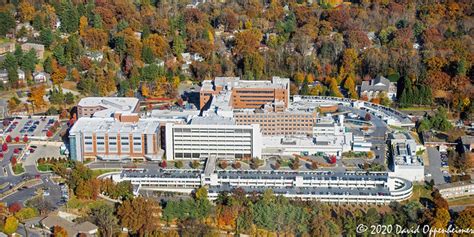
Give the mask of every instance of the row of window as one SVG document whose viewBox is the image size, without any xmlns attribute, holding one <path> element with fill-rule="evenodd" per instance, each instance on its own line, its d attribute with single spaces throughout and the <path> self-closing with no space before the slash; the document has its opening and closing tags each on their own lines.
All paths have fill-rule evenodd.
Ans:
<svg viewBox="0 0 474 237">
<path fill-rule="evenodd" d="M 257 117 L 272 118 L 311 118 L 314 116 L 310 114 L 306 115 L 302 114 L 272 114 L 262 113 L 260 114 L 256 113 L 254 114 L 235 114 L 233 115 L 237 118 L 259 118 Z"/>
</svg>

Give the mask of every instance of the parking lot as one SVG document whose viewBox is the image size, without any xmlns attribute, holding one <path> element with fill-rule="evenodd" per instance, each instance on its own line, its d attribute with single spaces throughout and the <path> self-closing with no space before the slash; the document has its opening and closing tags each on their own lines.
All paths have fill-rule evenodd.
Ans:
<svg viewBox="0 0 474 237">
<path fill-rule="evenodd" d="M 36 170 L 36 161 L 40 158 L 56 158 L 65 157 L 60 154 L 60 145 L 55 143 L 51 143 L 53 144 L 45 145 L 35 145 L 33 144 L 29 147 L 33 147 L 34 151 L 35 152 L 30 152 L 25 155 L 26 158 L 23 159 L 25 170 L 28 172 L 33 172 L 33 170 Z"/>
<path fill-rule="evenodd" d="M 449 181 L 450 177 L 448 172 L 442 171 L 443 164 L 443 160 L 444 158 L 447 162 L 447 156 L 443 151 L 443 154 L 438 151 L 439 150 L 434 147 L 428 147 L 427 149 L 429 161 L 429 166 L 425 166 L 425 179 L 428 180 L 434 179 L 435 184 L 441 184 L 446 183 Z"/>
<path fill-rule="evenodd" d="M 46 139 L 48 130 L 58 121 L 58 116 L 38 116 L 28 117 L 24 117 L 17 117 L 12 121 L 4 129 L 3 134 L 4 138 L 10 135 L 12 139 L 18 138 L 22 139 L 25 135 L 32 139 Z"/>
</svg>

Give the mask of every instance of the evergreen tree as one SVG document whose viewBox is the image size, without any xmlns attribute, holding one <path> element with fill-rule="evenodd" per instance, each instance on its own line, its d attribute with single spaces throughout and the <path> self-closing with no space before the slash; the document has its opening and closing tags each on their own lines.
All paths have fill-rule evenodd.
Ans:
<svg viewBox="0 0 474 237">
<path fill-rule="evenodd" d="M 73 33 L 77 31 L 79 26 L 79 19 L 80 17 L 76 7 L 73 5 L 71 1 L 64 1 L 61 5 L 61 10 L 58 15 L 61 21 L 61 25 L 60 27 L 61 31 L 65 32 L 66 33 Z"/>
<path fill-rule="evenodd" d="M 52 30 L 49 28 L 45 28 L 40 31 L 40 38 L 41 42 L 45 45 L 45 47 L 49 48 L 49 47 L 52 43 L 54 39 Z"/>
<path fill-rule="evenodd" d="M 300 94 L 303 95 L 309 95 L 309 90 L 308 81 L 306 77 L 303 82 Z"/>
<path fill-rule="evenodd" d="M 6 11 L 2 11 L 1 13 L 0 11 L 0 36 L 5 36 L 11 30 L 15 27 L 15 20 L 13 16 L 7 12 Z"/>
<path fill-rule="evenodd" d="M 102 29 L 103 28 L 102 19 L 100 15 L 98 14 L 94 14 L 93 23 L 94 28 Z"/>
<path fill-rule="evenodd" d="M 52 65 L 52 60 L 53 60 L 51 56 L 48 56 L 45 60 L 43 64 L 44 71 L 51 74 L 53 70 Z"/>
<path fill-rule="evenodd" d="M 18 67 L 18 63 L 17 59 L 13 54 L 9 53 L 8 53 L 5 58 L 5 60 L 3 63 L 3 67 L 6 68 L 6 69 L 8 73 L 8 79 L 10 83 L 10 85 L 16 85 L 18 81 L 18 72 L 17 74 Z"/>
<path fill-rule="evenodd" d="M 154 62 L 155 56 L 153 53 L 152 49 L 150 47 L 145 46 L 142 50 L 142 59 L 143 59 L 145 63 L 150 64 Z"/>
<path fill-rule="evenodd" d="M 20 60 L 20 68 L 26 72 L 31 73 L 35 70 L 35 67 L 38 62 L 39 61 L 37 57 L 36 52 L 34 49 L 30 49 L 27 53 L 23 55 L 21 62 Z"/>
</svg>

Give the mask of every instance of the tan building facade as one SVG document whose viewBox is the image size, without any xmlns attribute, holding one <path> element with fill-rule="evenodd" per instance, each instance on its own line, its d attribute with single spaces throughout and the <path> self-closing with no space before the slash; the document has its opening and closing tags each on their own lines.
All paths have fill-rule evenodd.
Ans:
<svg viewBox="0 0 474 237">
<path fill-rule="evenodd" d="M 259 124 L 263 135 L 312 135 L 313 131 L 313 127 L 317 117 L 317 111 L 309 112 L 294 112 L 290 111 L 286 112 L 251 112 L 235 112 L 234 117 L 236 124 L 240 125 L 244 125 Z"/>
<path fill-rule="evenodd" d="M 7 43 L 1 43 L 0 46 L 0 55 L 1 55 L 5 54 L 9 52 L 13 53 L 15 50 L 15 43 L 9 42 L 5 42 Z"/>
<path fill-rule="evenodd" d="M 290 87 L 289 80 L 285 78 L 274 77 L 271 81 L 251 81 L 241 80 L 237 77 L 218 77 L 213 82 L 209 81 L 204 81 L 200 93 L 200 107 L 201 109 L 206 106 L 213 97 L 223 93 L 231 93 L 229 104 L 233 109 L 254 109 L 263 107 L 265 105 L 274 103 L 277 104 L 281 104 L 282 110 L 288 107 L 290 94 L 289 85 Z"/>
</svg>

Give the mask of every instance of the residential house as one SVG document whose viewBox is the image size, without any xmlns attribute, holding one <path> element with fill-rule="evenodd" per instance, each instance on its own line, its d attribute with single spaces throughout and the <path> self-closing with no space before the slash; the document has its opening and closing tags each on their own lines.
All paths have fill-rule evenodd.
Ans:
<svg viewBox="0 0 474 237">
<path fill-rule="evenodd" d="M 46 229 L 52 231 L 55 226 L 59 226 L 65 229 L 69 237 L 75 237 L 79 235 L 90 236 L 97 236 L 98 232 L 98 227 L 90 222 L 88 221 L 83 222 L 79 223 L 77 222 L 73 222 L 77 217 L 77 216 L 59 211 L 58 212 L 54 212 L 50 214 L 46 217 L 40 221 L 41 226 Z"/>
<path fill-rule="evenodd" d="M 0 55 L 6 54 L 6 53 L 10 52 L 14 52 L 15 50 L 15 43 L 11 42 L 4 42 L 6 43 L 1 43 L 0 46 Z"/>
<path fill-rule="evenodd" d="M 21 49 L 25 52 L 30 51 L 28 50 L 34 49 L 36 51 L 36 55 L 38 58 L 39 59 L 43 59 L 43 54 L 44 56 L 45 49 L 44 45 L 40 44 L 32 43 L 25 43 L 21 45 Z"/>
<path fill-rule="evenodd" d="M 383 93 L 385 93 L 389 99 L 393 100 L 396 98 L 397 90 L 396 84 L 391 82 L 386 78 L 382 76 L 377 76 L 376 78 L 368 81 L 363 81 L 360 87 L 359 93 L 360 97 L 365 97 L 369 100 L 376 98 L 382 94 Z"/>
<path fill-rule="evenodd" d="M 0 72 L 0 81 L 3 85 L 4 84 L 8 83 L 8 73 L 6 69 L 1 69 Z"/>
<path fill-rule="evenodd" d="M 8 75 L 8 71 L 5 69 L 1 69 L 0 72 L 0 83 L 7 84 L 9 82 Z M 18 76 L 18 81 L 21 83 L 26 83 L 26 81 L 25 72 L 20 69 L 17 70 Z"/>
<path fill-rule="evenodd" d="M 18 77 L 19 82 L 22 83 L 26 83 L 26 79 L 25 75 L 26 75 L 24 71 L 20 69 L 17 69 Z"/>
<path fill-rule="evenodd" d="M 50 78 L 50 74 L 45 72 L 34 72 L 33 75 L 33 79 L 35 83 L 47 83 Z"/>
<path fill-rule="evenodd" d="M 461 144 L 464 152 L 474 152 L 474 136 L 470 136 L 466 135 L 461 137 Z"/>
<path fill-rule="evenodd" d="M 103 61 L 102 60 L 104 56 L 102 52 L 98 51 L 89 51 L 87 52 L 86 53 L 86 57 L 91 60 L 97 62 Z"/>
<path fill-rule="evenodd" d="M 196 61 L 200 62 L 204 61 L 204 58 L 202 57 L 197 53 L 183 53 L 181 54 L 183 61 L 184 59 L 184 63 L 181 67 L 182 71 L 186 73 L 187 72 L 189 72 L 190 64 L 191 66 L 192 62 Z"/>
</svg>

